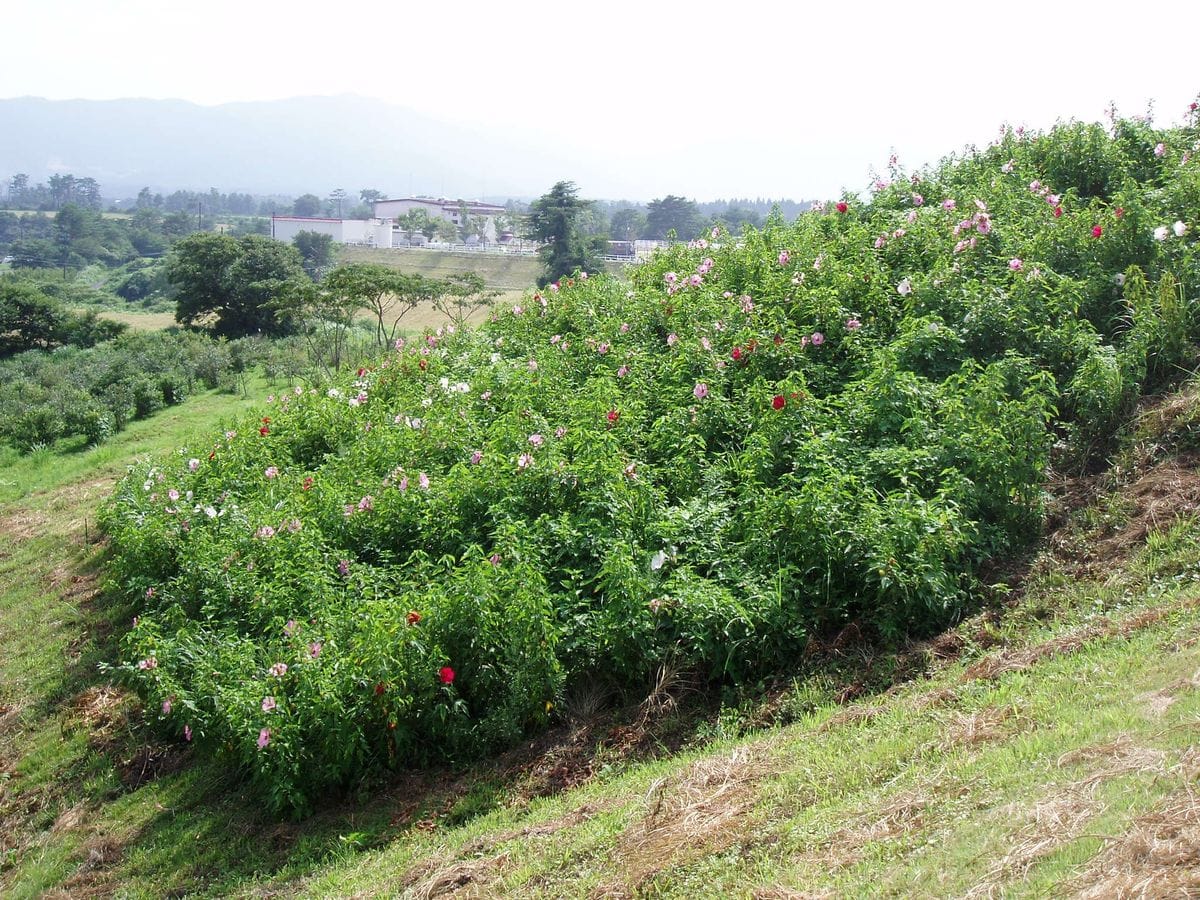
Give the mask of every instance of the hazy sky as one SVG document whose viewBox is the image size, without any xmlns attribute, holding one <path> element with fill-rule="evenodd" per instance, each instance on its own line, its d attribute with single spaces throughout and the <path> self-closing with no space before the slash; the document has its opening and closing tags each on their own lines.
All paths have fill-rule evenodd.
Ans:
<svg viewBox="0 0 1200 900">
<path fill-rule="evenodd" d="M 870 168 L 883 169 L 892 150 L 911 168 L 994 136 L 1002 122 L 1045 128 L 1059 118 L 1101 119 L 1110 101 L 1123 113 L 1143 113 L 1152 101 L 1159 124 L 1175 123 L 1200 89 L 1200 0 L 1163 0 L 1142 4 L 1038 0 L 882 3 L 847 0 L 817 4 L 728 0 L 724 2 L 442 2 L 276 2 L 272 0 L 11 0 L 4 5 L 0 97 L 31 95 L 54 99 L 179 98 L 204 104 L 356 92 L 479 128 L 520 130 L 595 167 L 601 159 L 609 175 L 578 178 L 583 194 L 645 198 L 671 192 L 703 199 L 734 196 L 823 197 L 868 185 Z"/>
</svg>

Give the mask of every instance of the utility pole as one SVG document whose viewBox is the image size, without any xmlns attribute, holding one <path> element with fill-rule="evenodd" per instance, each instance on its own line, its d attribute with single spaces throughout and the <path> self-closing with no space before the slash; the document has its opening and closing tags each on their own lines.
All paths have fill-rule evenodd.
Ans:
<svg viewBox="0 0 1200 900">
<path fill-rule="evenodd" d="M 202 202 L 198 200 L 197 205 L 197 231 L 203 231 L 202 220 Z"/>
</svg>

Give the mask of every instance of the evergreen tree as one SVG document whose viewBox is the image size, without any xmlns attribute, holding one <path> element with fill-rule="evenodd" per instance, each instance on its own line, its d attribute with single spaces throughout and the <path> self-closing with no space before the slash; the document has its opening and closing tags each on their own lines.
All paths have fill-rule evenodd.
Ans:
<svg viewBox="0 0 1200 900">
<path fill-rule="evenodd" d="M 544 286 L 578 270 L 598 271 L 601 267 L 598 251 L 604 236 L 586 237 L 580 229 L 580 219 L 591 206 L 591 201 L 579 199 L 575 183 L 561 180 L 532 204 L 526 222 L 526 237 L 543 245 L 539 251 L 545 268 L 537 284 Z"/>
</svg>

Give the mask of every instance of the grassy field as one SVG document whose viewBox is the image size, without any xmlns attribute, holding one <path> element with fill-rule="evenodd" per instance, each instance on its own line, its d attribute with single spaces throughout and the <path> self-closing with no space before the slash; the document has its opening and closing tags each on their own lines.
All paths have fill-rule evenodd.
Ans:
<svg viewBox="0 0 1200 900">
<path fill-rule="evenodd" d="M 533 289 L 542 270 L 541 260 L 535 256 L 511 256 L 485 253 L 455 252 L 406 248 L 382 249 L 349 246 L 339 248 L 339 262 L 367 262 L 385 265 L 405 272 L 422 274 L 434 278 L 443 278 L 448 275 L 475 272 L 482 277 L 489 288 L 502 291 L 524 291 Z M 620 274 L 623 264 L 609 263 L 605 265 L 610 273 Z"/>
<path fill-rule="evenodd" d="M 666 672 L 641 705 L 617 709 L 602 696 L 570 696 L 552 732 L 473 769 L 401 773 L 388 782 L 361 785 L 304 822 L 270 821 L 233 773 L 184 744 L 163 744 L 144 725 L 136 701 L 102 674 L 130 614 L 103 598 L 95 509 L 131 458 L 187 445 L 202 450 L 219 422 L 254 405 L 250 399 L 208 392 L 132 426 L 99 449 L 72 447 L 0 456 L 0 893 L 8 897 L 327 896 L 706 897 L 1163 895 L 1190 896 L 1199 891 L 1200 771 L 1200 485 L 1191 455 L 1174 455 L 1200 413 L 1200 390 L 1189 389 L 1149 412 L 1113 474 L 1053 483 L 1052 537 L 1038 552 L 993 574 L 995 602 L 943 636 L 884 652 L 848 632 L 819 646 L 792 676 L 747 699 L 703 697 L 683 672 Z M 258 382 L 256 397 L 278 389 Z"/>
</svg>

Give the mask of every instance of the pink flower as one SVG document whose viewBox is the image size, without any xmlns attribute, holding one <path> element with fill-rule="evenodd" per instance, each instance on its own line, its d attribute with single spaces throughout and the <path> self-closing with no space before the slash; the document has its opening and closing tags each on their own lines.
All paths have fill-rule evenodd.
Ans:
<svg viewBox="0 0 1200 900">
<path fill-rule="evenodd" d="M 857 331 L 862 327 L 860 321 L 855 317 L 851 317 L 846 321 L 845 326 L 846 330 L 851 331 Z"/>
<path fill-rule="evenodd" d="M 626 377 L 629 371 L 628 366 L 623 365 L 618 368 L 616 375 L 620 378 Z"/>
<path fill-rule="evenodd" d="M 695 385 L 693 392 L 696 399 L 704 400 L 709 394 L 709 389 L 707 383 L 700 382 Z"/>
<path fill-rule="evenodd" d="M 560 439 L 564 437 L 567 431 L 566 426 L 558 426 L 555 431 L 555 438 Z"/>
<path fill-rule="evenodd" d="M 811 342 L 814 347 L 821 346 L 825 340 L 823 333 L 819 332 L 814 332 L 811 336 Z"/>
<path fill-rule="evenodd" d="M 839 201 L 836 205 L 836 209 L 838 213 L 846 213 L 848 210 L 848 204 L 844 201 Z"/>
<path fill-rule="evenodd" d="M 290 637 L 294 634 L 297 624 L 294 619 L 289 619 L 286 623 L 283 629 L 286 636 Z"/>
<path fill-rule="evenodd" d="M 956 207 L 956 200 L 948 198 L 941 204 L 943 209 L 948 210 L 954 210 Z"/>
<path fill-rule="evenodd" d="M 271 740 L 271 732 L 269 728 L 264 727 L 260 731 L 257 741 L 257 745 L 260 750 L 266 748 L 269 744 Z"/>
<path fill-rule="evenodd" d="M 183 732 L 186 741 L 190 742 L 192 739 L 192 731 L 189 725 L 185 724 Z"/>
<path fill-rule="evenodd" d="M 287 664 L 282 662 L 277 662 L 270 667 L 268 671 L 269 675 L 279 678 L 284 676 L 288 670 Z"/>
<path fill-rule="evenodd" d="M 344 577 L 349 575 L 349 561 L 344 559 L 339 561 L 336 568 L 339 574 Z"/>
<path fill-rule="evenodd" d="M 263 525 L 257 530 L 256 535 L 259 539 L 266 540 L 273 538 L 275 535 L 275 529 L 269 525 Z"/>
<path fill-rule="evenodd" d="M 527 363 L 527 369 L 530 371 L 536 371 L 538 368 L 538 364 L 536 360 L 530 359 Z"/>
<path fill-rule="evenodd" d="M 700 340 L 700 344 L 705 351 L 711 351 L 712 347 L 710 340 L 706 336 L 702 336 Z"/>
<path fill-rule="evenodd" d="M 1008 264 L 1010 270 L 1017 272 L 1021 271 L 1023 267 L 1023 261 L 1019 258 L 1011 258 Z"/>
<path fill-rule="evenodd" d="M 263 712 L 270 712 L 276 709 L 276 699 L 272 696 L 267 696 L 262 699 L 261 706 Z"/>
<path fill-rule="evenodd" d="M 607 354 L 611 346 L 606 342 L 601 342 L 597 348 L 597 352 L 602 355 Z"/>
<path fill-rule="evenodd" d="M 533 456 L 528 453 L 522 453 L 518 458 L 517 464 L 520 471 L 528 468 L 533 465 Z"/>
<path fill-rule="evenodd" d="M 912 193 L 911 198 L 912 204 L 917 207 L 923 206 L 924 202 L 924 196 L 918 193 Z"/>
<path fill-rule="evenodd" d="M 1054 217 L 1058 218 L 1062 216 L 1064 211 L 1062 205 L 1055 205 L 1053 212 Z"/>
<path fill-rule="evenodd" d="M 908 212 L 906 217 L 908 222 L 911 224 L 916 222 L 918 218 L 917 210 L 913 209 Z"/>
<path fill-rule="evenodd" d="M 173 698 L 168 698 L 163 701 L 161 709 L 163 715 L 169 715 L 172 709 L 172 704 Z"/>
<path fill-rule="evenodd" d="M 470 461 L 472 465 L 477 465 L 481 462 L 483 454 L 481 450 L 476 450 L 472 452 L 470 457 Z"/>
<path fill-rule="evenodd" d="M 179 500 L 180 496 L 179 492 L 175 489 L 171 488 L 168 492 L 168 497 L 170 501 L 174 502 Z"/>
<path fill-rule="evenodd" d="M 528 441 L 534 448 L 538 448 L 542 446 L 544 442 L 544 437 L 539 433 L 534 433 L 528 437 Z"/>
<path fill-rule="evenodd" d="M 673 332 L 669 333 L 666 339 L 668 346 L 674 347 L 678 340 L 678 336 Z"/>
<path fill-rule="evenodd" d="M 1099 225 L 1095 225 L 1091 230 L 1092 238 L 1100 238 L 1103 233 L 1103 228 Z"/>
<path fill-rule="evenodd" d="M 428 491 L 430 488 L 430 480 L 427 474 L 423 471 L 418 474 L 418 484 L 421 490 Z"/>
<path fill-rule="evenodd" d="M 1166 151 L 1165 144 L 1161 142 L 1155 146 L 1154 151 L 1154 155 L 1157 157 L 1161 157 L 1165 155 Z"/>
<path fill-rule="evenodd" d="M 441 668 L 439 671 L 439 678 L 442 683 L 447 685 L 452 684 L 455 679 L 455 672 L 451 667 L 447 666 Z"/>
<path fill-rule="evenodd" d="M 497 553 L 493 553 L 489 558 L 490 564 L 494 567 L 498 567 L 501 562 L 501 556 Z"/>
<path fill-rule="evenodd" d="M 664 274 L 664 282 L 669 285 L 674 285 L 678 279 L 678 274 L 672 271 L 670 271 Z"/>
<path fill-rule="evenodd" d="M 618 422 L 620 415 L 619 411 L 614 408 L 608 411 L 606 415 L 607 422 L 609 426 L 615 425 Z"/>
<path fill-rule="evenodd" d="M 789 252 L 785 249 L 780 252 L 778 256 L 778 262 L 780 266 L 785 266 L 789 263 L 790 259 Z"/>
<path fill-rule="evenodd" d="M 278 476 L 279 472 L 278 468 L 274 466 L 271 466 L 266 469 L 264 473 L 265 477 L 269 480 L 276 478 Z"/>
<path fill-rule="evenodd" d="M 625 334 L 629 332 L 630 328 L 629 324 L 625 322 L 622 322 L 619 328 L 620 333 Z"/>
<path fill-rule="evenodd" d="M 315 641 L 309 644 L 309 653 L 311 658 L 314 659 L 318 658 L 322 650 L 322 642 Z"/>
<path fill-rule="evenodd" d="M 200 463 L 200 459 L 193 458 L 188 461 L 188 467 L 191 472 L 195 472 L 199 469 Z"/>
<path fill-rule="evenodd" d="M 688 277 L 688 284 L 692 287 L 699 287 L 703 282 L 703 277 L 697 273 Z"/>
</svg>

